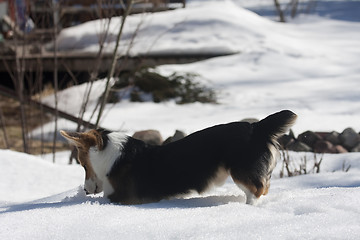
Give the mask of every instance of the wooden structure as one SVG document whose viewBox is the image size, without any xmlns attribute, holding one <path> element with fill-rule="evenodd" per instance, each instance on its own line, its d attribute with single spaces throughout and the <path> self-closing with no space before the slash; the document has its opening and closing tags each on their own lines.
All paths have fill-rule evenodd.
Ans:
<svg viewBox="0 0 360 240">
<path fill-rule="evenodd" d="M 119 57 L 117 64 L 117 69 L 126 70 L 132 70 L 143 67 L 153 67 L 165 64 L 178 64 L 189 63 L 207 59 L 209 58 L 228 55 L 232 53 L 185 53 L 173 54 L 170 53 L 166 54 L 147 54 L 130 57 L 128 56 Z M 91 72 L 97 62 L 97 53 L 80 53 L 58 52 L 57 56 L 59 64 L 58 69 L 60 71 Z M 28 54 L 23 56 L 20 54 L 18 55 L 23 62 L 26 68 L 25 70 L 28 71 L 35 69 L 38 64 L 42 64 L 43 71 L 53 71 L 54 67 L 54 54 L 49 52 L 41 54 Z M 12 54 L 7 56 L 0 56 L 2 60 L 2 64 L 0 64 L 0 72 L 6 72 L 7 70 L 16 68 L 16 58 Z M 107 72 L 111 62 L 112 54 L 104 54 L 99 64 L 99 72 Z"/>
<path fill-rule="evenodd" d="M 44 49 L 45 43 L 52 39 L 54 35 L 54 29 L 50 28 L 53 20 L 54 9 L 49 5 L 53 1 L 45 0 L 35 0 L 33 1 L 25 0 L 31 16 L 35 23 L 36 29 L 29 34 L 25 34 L 16 26 L 11 17 L 5 17 L 4 20 L 11 28 L 16 36 L 15 41 L 7 40 L 0 43 L 0 73 L 2 77 L 2 85 L 11 86 L 11 74 L 19 70 L 19 61 L 21 64 L 21 71 L 31 74 L 40 71 L 48 73 L 52 73 L 55 68 L 55 54 Z M 117 16 L 122 14 L 124 9 L 119 0 L 59 0 L 58 10 L 59 20 L 63 26 L 74 24 L 74 17 L 83 18 L 79 22 L 105 17 Z M 58 63 L 56 67 L 59 74 L 66 74 L 72 77 L 77 73 L 84 73 L 88 76 L 94 72 L 95 66 L 98 67 L 96 73 L 100 76 L 106 75 L 112 60 L 112 53 L 104 53 L 100 61 L 97 53 L 61 52 L 56 52 L 56 58 Z M 165 64 L 176 64 L 189 63 L 214 57 L 228 55 L 232 53 L 210 53 L 177 53 L 155 54 L 145 54 L 131 57 L 125 56 L 118 58 L 117 62 L 116 71 L 131 71 L 143 67 L 152 67 Z M 132 8 L 131 14 L 146 12 L 174 9 L 172 4 L 180 4 L 181 7 L 185 7 L 185 0 L 140 0 L 135 3 Z M 43 25 L 39 24 L 40 19 L 48 21 L 49 25 Z"/>
<path fill-rule="evenodd" d="M 128 1 L 110 0 L 59 0 L 59 4 L 56 10 L 56 12 L 60 27 L 67 27 L 93 20 L 118 16 L 123 15 L 126 5 Z M 170 10 L 180 7 L 186 7 L 186 0 L 133 0 L 133 5 L 130 14 L 135 14 L 147 12 L 156 12 Z M 41 0 L 32 1 L 29 8 L 31 17 L 34 21 L 36 26 L 43 28 L 53 28 L 53 12 L 54 10 L 51 1 Z"/>
</svg>

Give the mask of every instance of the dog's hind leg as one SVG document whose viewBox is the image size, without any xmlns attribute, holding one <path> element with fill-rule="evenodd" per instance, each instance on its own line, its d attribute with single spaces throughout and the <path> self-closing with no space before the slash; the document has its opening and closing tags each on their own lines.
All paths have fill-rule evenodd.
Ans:
<svg viewBox="0 0 360 240">
<path fill-rule="evenodd" d="M 257 184 L 252 183 L 251 181 L 247 181 L 237 178 L 232 174 L 232 176 L 231 174 L 233 180 L 240 189 L 245 193 L 246 197 L 246 204 L 248 204 L 255 205 L 257 201 L 260 197 L 261 196 L 267 193 L 267 191 L 266 184 L 264 184 L 260 181 L 256 181 Z"/>
<path fill-rule="evenodd" d="M 246 203 L 246 204 L 250 204 L 252 205 L 256 204 L 258 197 L 253 193 L 256 192 L 256 188 L 253 186 L 246 185 L 240 182 L 236 181 L 235 180 L 236 185 L 245 193 Z"/>
</svg>

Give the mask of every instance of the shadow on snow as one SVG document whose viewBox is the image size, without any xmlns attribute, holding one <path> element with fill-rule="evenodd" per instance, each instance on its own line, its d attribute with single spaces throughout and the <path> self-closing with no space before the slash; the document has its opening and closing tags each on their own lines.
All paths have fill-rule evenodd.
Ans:
<svg viewBox="0 0 360 240">
<path fill-rule="evenodd" d="M 37 200 L 25 203 L 0 205 L 0 214 L 27 211 L 40 209 L 55 208 L 69 207 L 70 206 L 85 204 L 92 205 L 103 205 L 124 206 L 129 207 L 129 205 L 125 205 L 110 203 L 109 200 L 99 195 L 95 196 L 94 195 L 86 196 L 84 193 L 78 192 L 75 196 L 56 199 L 60 196 L 64 196 L 64 194 L 61 194 L 50 197 Z M 186 198 L 176 198 L 168 200 L 163 200 L 159 202 L 155 203 L 151 203 L 138 205 L 132 205 L 133 207 L 145 209 L 164 209 L 177 208 L 181 209 L 190 208 L 199 208 L 219 206 L 227 204 L 233 202 L 237 202 L 241 204 L 245 204 L 245 198 L 242 196 L 225 196 L 213 196 Z"/>
</svg>

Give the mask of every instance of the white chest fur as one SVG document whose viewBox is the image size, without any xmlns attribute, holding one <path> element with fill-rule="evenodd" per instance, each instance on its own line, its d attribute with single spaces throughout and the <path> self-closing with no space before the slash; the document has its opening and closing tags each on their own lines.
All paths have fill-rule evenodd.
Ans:
<svg viewBox="0 0 360 240">
<path fill-rule="evenodd" d="M 109 139 L 107 143 L 106 148 L 101 151 L 94 147 L 90 148 L 89 152 L 89 156 L 91 164 L 98 178 L 103 182 L 103 186 L 104 196 L 106 197 L 111 194 L 112 194 L 114 190 L 112 186 L 108 180 L 107 175 L 111 169 L 116 160 L 120 157 L 123 146 L 127 139 L 127 136 L 119 132 L 114 132 L 107 135 Z"/>
</svg>

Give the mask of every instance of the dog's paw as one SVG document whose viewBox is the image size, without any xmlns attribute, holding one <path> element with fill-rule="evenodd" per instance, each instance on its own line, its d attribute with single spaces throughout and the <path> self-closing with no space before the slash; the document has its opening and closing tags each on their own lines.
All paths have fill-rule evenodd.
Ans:
<svg viewBox="0 0 360 240">
<path fill-rule="evenodd" d="M 257 198 L 253 195 L 247 195 L 246 198 L 246 204 L 252 205 L 255 206 L 258 202 L 258 198 Z"/>
</svg>

